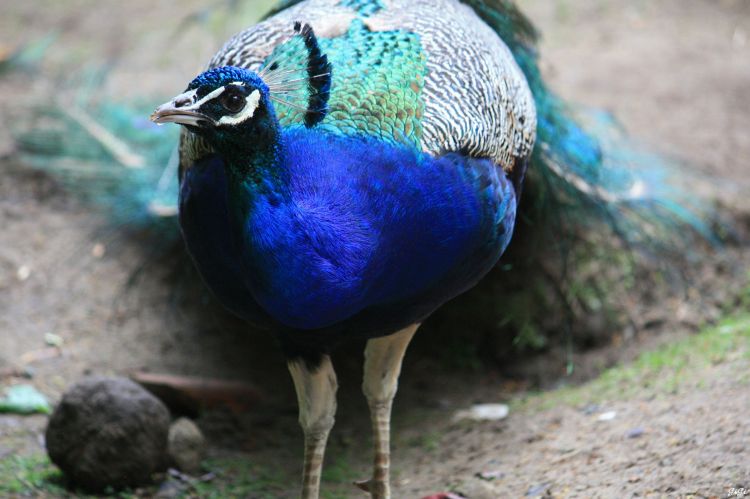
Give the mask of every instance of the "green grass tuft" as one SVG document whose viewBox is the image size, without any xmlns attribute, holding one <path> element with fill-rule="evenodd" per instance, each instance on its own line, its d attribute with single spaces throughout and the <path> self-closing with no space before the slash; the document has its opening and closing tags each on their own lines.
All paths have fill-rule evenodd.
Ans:
<svg viewBox="0 0 750 499">
<path fill-rule="evenodd" d="M 207 459 L 204 466 L 217 474 L 217 478 L 209 482 L 197 483 L 192 492 L 185 497 L 190 496 L 211 499 L 222 499 L 228 497 L 248 497 L 273 499 L 283 491 L 282 485 L 287 483 L 287 477 L 279 470 L 273 469 L 242 456 Z"/>
<path fill-rule="evenodd" d="M 735 360 L 750 360 L 750 314 L 744 314 L 729 317 L 717 325 L 708 328 L 698 334 L 640 355 L 631 365 L 612 367 L 595 380 L 582 386 L 562 388 L 553 392 L 532 395 L 515 402 L 516 410 L 527 408 L 542 410 L 562 404 L 572 406 L 634 397 L 645 398 L 679 392 L 685 386 L 693 387 L 701 382 L 700 373 L 714 365 Z"/>
<path fill-rule="evenodd" d="M 66 496 L 67 492 L 64 486 L 64 480 L 62 474 L 49 460 L 45 454 L 37 454 L 32 456 L 22 457 L 14 456 L 0 460 L 0 497 L 4 497 L 16 495 L 21 496 L 44 496 L 61 497 Z"/>
<path fill-rule="evenodd" d="M 336 454 L 331 456 L 330 460 L 326 461 L 322 474 L 322 482 L 329 484 L 350 484 L 359 478 L 358 470 L 354 469 L 352 465 L 352 459 L 346 454 Z M 330 455 L 333 453 L 327 453 Z"/>
</svg>

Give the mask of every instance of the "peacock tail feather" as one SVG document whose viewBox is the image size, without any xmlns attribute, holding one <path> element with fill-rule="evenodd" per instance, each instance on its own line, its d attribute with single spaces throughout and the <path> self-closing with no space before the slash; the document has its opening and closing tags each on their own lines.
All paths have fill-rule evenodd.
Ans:
<svg viewBox="0 0 750 499">
<path fill-rule="evenodd" d="M 573 234 L 609 227 L 627 244 L 644 248 L 657 245 L 666 250 L 676 239 L 684 243 L 685 228 L 709 241 L 716 241 L 711 227 L 714 215 L 707 203 L 694 193 L 680 178 L 678 166 L 635 142 L 627 136 L 612 115 L 601 111 L 574 108 L 549 90 L 541 75 L 536 44 L 539 36 L 532 24 L 510 0 L 466 0 L 483 20 L 492 27 L 511 49 L 531 88 L 537 111 L 537 143 L 533 153 L 528 182 L 535 191 L 536 203 L 530 216 L 545 220 L 555 219 L 554 227 L 562 223 L 558 237 L 568 241 Z"/>
<path fill-rule="evenodd" d="M 178 131 L 152 124 L 146 117 L 153 107 L 151 103 L 104 103 L 98 106 L 68 105 L 46 109 L 36 114 L 36 121 L 29 129 L 15 133 L 17 146 L 25 163 L 36 169 L 50 174 L 86 202 L 91 203 L 104 211 L 115 226 L 128 229 L 140 229 L 153 228 L 174 238 L 178 236 L 175 222 L 178 160 L 176 146 Z"/>
</svg>

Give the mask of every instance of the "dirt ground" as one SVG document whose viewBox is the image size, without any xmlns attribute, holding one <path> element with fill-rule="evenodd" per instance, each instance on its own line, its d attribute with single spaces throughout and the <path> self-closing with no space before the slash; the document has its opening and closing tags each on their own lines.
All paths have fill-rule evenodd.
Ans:
<svg viewBox="0 0 750 499">
<path fill-rule="evenodd" d="M 211 439 L 212 466 L 247 475 L 249 497 L 294 497 L 302 444 L 296 420 L 293 388 L 280 353 L 266 334 L 248 334 L 242 324 L 227 317 L 203 292 L 180 298 L 176 307 L 173 275 L 154 267 L 130 285 L 133 268 L 145 257 L 137 242 L 97 231 L 103 221 L 46 177 L 20 169 L 10 131 L 32 106 L 50 102 L 61 90 L 60 78 L 93 65 L 111 64 L 111 75 L 101 93 L 125 99 L 140 96 L 170 97 L 197 73 L 228 35 L 242 27 L 240 17 L 209 16 L 196 25 L 180 22 L 206 5 L 200 1 L 0 1 L 0 48 L 10 48 L 57 30 L 58 37 L 39 71 L 11 73 L 0 77 L 0 168 L 0 370 L 20 365 L 28 353 L 44 349 L 46 332 L 63 337 L 62 355 L 30 363 L 33 384 L 53 400 L 84 373 L 129 374 L 136 370 L 251 380 L 266 396 L 249 415 L 210 414 L 200 421 Z M 732 488 L 750 488 L 750 365 L 745 350 L 730 351 L 702 368 L 682 367 L 670 389 L 621 390 L 597 397 L 586 384 L 570 399 L 553 393 L 529 396 L 530 379 L 508 378 L 500 366 L 457 371 L 424 354 L 420 346 L 430 339 L 418 337 L 405 365 L 394 417 L 394 497 L 418 498 L 450 489 L 469 498 L 537 497 L 727 497 Z M 747 225 L 750 218 L 750 183 L 745 174 L 750 166 L 750 7 L 748 0 L 665 0 L 621 2 L 613 0 L 521 0 L 521 4 L 542 33 L 542 65 L 552 87 L 569 100 L 614 111 L 630 134 L 658 151 L 678 157 L 713 180 L 713 193 Z M 367 476 L 369 427 L 364 401 L 359 393 L 360 345 L 354 345 L 334 357 L 341 383 L 339 413 L 328 456 L 324 488 L 329 497 L 363 497 L 348 482 Z M 662 328 L 576 357 L 586 374 L 688 336 L 693 330 Z M 0 459 L 41 454 L 45 417 L 0 416 Z M 511 402 L 511 416 L 496 423 L 453 422 L 454 412 L 480 402 Z M 564 385 L 565 364 L 544 355 L 527 362 Z M 722 277 L 733 290 L 748 276 L 746 270 Z M 704 311 L 703 320 L 718 318 L 731 304 Z M 102 258 L 91 255 L 96 243 L 106 244 Z M 0 387 L 20 381 L 8 375 L 0 380 Z M 268 2 L 249 3 L 248 16 Z M 654 384 L 636 375 L 631 383 Z"/>
</svg>

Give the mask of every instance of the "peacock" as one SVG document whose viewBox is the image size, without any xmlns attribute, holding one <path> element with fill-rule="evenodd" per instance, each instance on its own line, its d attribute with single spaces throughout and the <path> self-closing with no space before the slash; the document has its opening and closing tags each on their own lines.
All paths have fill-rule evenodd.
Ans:
<svg viewBox="0 0 750 499">
<path fill-rule="evenodd" d="M 362 388 L 370 409 L 374 446 L 373 476 L 357 485 L 375 498 L 390 498 L 390 417 L 404 354 L 418 327 L 443 304 L 473 287 L 499 262 L 522 218 L 543 220 L 557 232 L 596 230 L 604 220 L 629 246 L 686 227 L 706 235 L 711 232 L 692 205 L 694 197 L 669 182 L 669 171 L 650 155 L 632 154 L 627 144 L 612 139 L 613 124 L 604 117 L 578 115 L 546 87 L 537 64 L 537 31 L 511 0 L 283 0 L 258 24 L 232 37 L 185 90 L 153 111 L 152 122 L 181 124 L 178 169 L 178 219 L 185 246 L 206 285 L 226 308 L 251 324 L 275 331 L 296 389 L 305 446 L 301 497 L 318 498 L 326 443 L 335 419 L 337 381 L 330 353 L 344 341 L 367 339 Z M 163 201 L 166 171 L 153 187 L 160 200 L 157 216 L 173 213 Z M 520 204 L 525 184 L 536 188 L 525 195 L 533 197 L 539 213 L 524 213 Z M 140 179 L 137 204 L 154 207 Z M 122 207 L 115 197 L 106 201 Z"/>
<path fill-rule="evenodd" d="M 390 497 L 390 415 L 404 352 L 419 325 L 442 304 L 470 288 L 495 265 L 511 240 L 524 178 L 535 139 L 537 119 L 532 93 L 510 50 L 472 7 L 453 0 L 413 2 L 312 0 L 284 5 L 275 15 L 230 40 L 186 89 L 152 114 L 154 123 L 176 123 L 184 126 L 180 147 L 179 221 L 186 246 L 203 279 L 227 308 L 252 323 L 272 328 L 278 334 L 297 393 L 305 444 L 302 498 L 318 497 L 326 441 L 335 421 L 337 380 L 329 354 L 342 340 L 366 338 L 363 390 L 371 412 L 375 452 L 372 478 L 358 485 L 376 498 Z"/>
</svg>

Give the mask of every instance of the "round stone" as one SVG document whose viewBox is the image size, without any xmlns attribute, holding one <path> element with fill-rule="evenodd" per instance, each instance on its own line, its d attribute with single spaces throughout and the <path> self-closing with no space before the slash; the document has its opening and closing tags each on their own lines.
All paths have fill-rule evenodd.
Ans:
<svg viewBox="0 0 750 499">
<path fill-rule="evenodd" d="M 66 392 L 51 417 L 46 432 L 46 447 L 51 460 L 61 469 L 74 485 L 91 492 L 101 492 L 108 488 L 117 489 L 139 486 L 148 483 L 155 472 L 163 470 L 166 466 L 167 439 L 170 420 L 169 412 L 163 403 L 136 383 L 124 378 L 102 377 L 88 377 L 77 383 Z"/>
<path fill-rule="evenodd" d="M 189 474 L 197 474 L 201 469 L 201 462 L 204 456 L 205 448 L 205 438 L 195 423 L 186 418 L 180 418 L 172 424 L 169 430 L 168 443 L 168 453 L 173 462 L 179 470 Z"/>
</svg>

